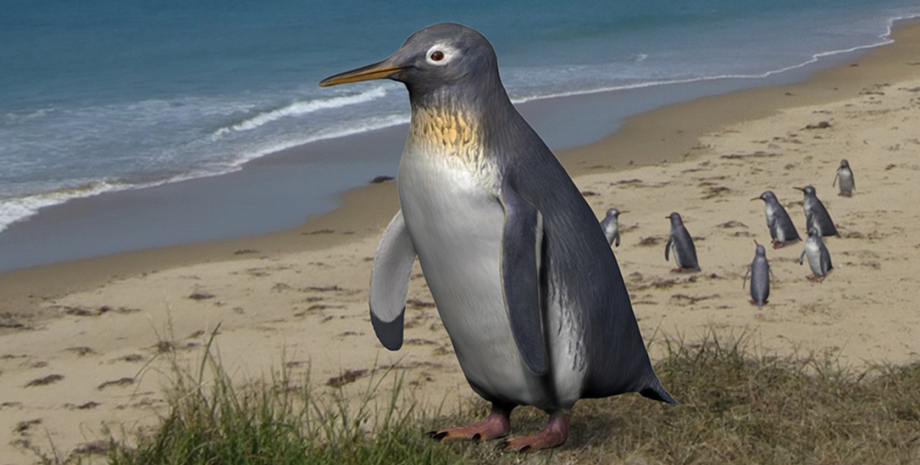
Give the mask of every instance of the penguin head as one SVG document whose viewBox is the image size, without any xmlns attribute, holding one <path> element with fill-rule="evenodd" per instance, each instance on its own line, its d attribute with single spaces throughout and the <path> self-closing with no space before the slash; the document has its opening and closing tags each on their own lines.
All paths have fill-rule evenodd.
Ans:
<svg viewBox="0 0 920 465">
<path fill-rule="evenodd" d="M 320 87 L 377 79 L 391 79 L 405 83 L 411 94 L 423 95 L 448 88 L 462 89 L 471 85 L 474 91 L 495 86 L 501 88 L 496 55 L 489 41 L 480 33 L 469 27 L 454 23 L 439 23 L 424 28 L 412 34 L 398 50 L 382 61 L 329 77 L 319 83 Z"/>
<path fill-rule="evenodd" d="M 677 225 L 681 225 L 682 223 L 682 219 L 679 213 L 675 212 L 673 212 L 666 218 L 669 218 L 671 222 L 672 226 Z"/>
<path fill-rule="evenodd" d="M 615 208 L 611 208 L 607 210 L 606 217 L 615 219 L 617 219 L 621 212 L 617 209 Z"/>
<path fill-rule="evenodd" d="M 846 159 L 842 159 L 840 163 L 839 168 L 849 168 L 849 164 L 847 160 Z"/>
<path fill-rule="evenodd" d="M 759 257 L 761 256 L 765 257 L 766 251 L 765 247 L 762 245 L 756 242 L 756 240 L 755 239 L 756 248 L 755 255 Z"/>
<path fill-rule="evenodd" d="M 772 191 L 769 190 L 764 192 L 758 197 L 756 197 L 750 200 L 762 200 L 768 203 L 777 201 L 777 199 L 775 195 Z"/>
<path fill-rule="evenodd" d="M 800 187 L 795 187 L 795 189 L 797 189 L 803 192 L 806 197 L 809 196 L 814 196 L 816 195 L 816 191 L 814 187 L 810 185 L 806 185 L 806 186 L 799 188 Z"/>
</svg>

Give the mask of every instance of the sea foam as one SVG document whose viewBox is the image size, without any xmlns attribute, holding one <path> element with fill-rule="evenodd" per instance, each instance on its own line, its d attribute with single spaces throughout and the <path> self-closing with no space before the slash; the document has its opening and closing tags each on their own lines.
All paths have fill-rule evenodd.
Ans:
<svg viewBox="0 0 920 465">
<path fill-rule="evenodd" d="M 219 128 L 213 133 L 213 137 L 219 137 L 225 134 L 236 131 L 249 131 L 283 118 L 301 116 L 321 110 L 338 108 L 370 102 L 385 97 L 387 93 L 386 87 L 378 86 L 355 95 L 341 96 L 317 100 L 299 101 L 283 107 L 259 113 L 254 116 L 236 124 Z"/>
</svg>

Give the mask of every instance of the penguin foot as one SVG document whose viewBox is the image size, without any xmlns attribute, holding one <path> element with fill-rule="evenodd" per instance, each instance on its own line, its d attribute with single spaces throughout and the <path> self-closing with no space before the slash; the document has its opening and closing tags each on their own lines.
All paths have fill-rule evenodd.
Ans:
<svg viewBox="0 0 920 465">
<path fill-rule="evenodd" d="M 812 281 L 815 280 L 816 276 L 816 274 L 814 273 L 811 274 L 806 276 L 807 279 Z"/>
<path fill-rule="evenodd" d="M 683 268 L 675 268 L 670 271 L 673 273 L 681 273 L 683 272 Z"/>
<path fill-rule="evenodd" d="M 503 450 L 508 451 L 524 452 L 526 451 L 553 448 L 562 445 L 567 438 L 570 418 L 570 414 L 564 413 L 555 413 L 550 415 L 550 419 L 546 426 L 539 432 L 535 435 L 508 439 L 502 442 L 499 447 Z"/>
<path fill-rule="evenodd" d="M 785 244 L 784 242 L 774 241 L 773 244 L 773 249 L 778 249 L 783 248 Z"/>
<path fill-rule="evenodd" d="M 504 437 L 510 432 L 510 416 L 512 408 L 497 407 L 494 404 L 489 415 L 485 421 L 472 425 L 457 427 L 426 433 L 427 436 L 438 441 L 444 440 L 467 439 L 479 442 Z"/>
<path fill-rule="evenodd" d="M 838 196 L 848 197 L 852 197 L 852 192 L 848 192 L 842 191 L 838 193 Z"/>
<path fill-rule="evenodd" d="M 823 283 L 824 279 L 825 281 L 825 276 L 819 276 L 821 277 L 816 277 L 815 281 L 818 283 Z"/>
</svg>

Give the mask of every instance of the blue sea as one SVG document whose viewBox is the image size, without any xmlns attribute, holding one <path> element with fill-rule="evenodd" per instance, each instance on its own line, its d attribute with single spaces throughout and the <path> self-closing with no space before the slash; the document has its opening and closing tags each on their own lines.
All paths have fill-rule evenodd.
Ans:
<svg viewBox="0 0 920 465">
<path fill-rule="evenodd" d="M 487 35 L 498 53 L 504 83 L 515 102 L 606 91 L 673 86 L 728 77 L 757 80 L 820 66 L 822 60 L 887 43 L 893 21 L 920 15 L 918 0 L 713 0 L 543 1 L 537 0 L 432 2 L 428 1 L 222 1 L 6 0 L 0 4 L 0 234 L 12 224 L 33 218 L 41 208 L 78 198 L 221 175 L 239 170 L 245 163 L 286 148 L 356 135 L 409 121 L 407 93 L 398 83 L 380 81 L 322 89 L 315 84 L 326 76 L 380 60 L 397 49 L 411 32 L 442 20 L 466 23 Z"/>
</svg>

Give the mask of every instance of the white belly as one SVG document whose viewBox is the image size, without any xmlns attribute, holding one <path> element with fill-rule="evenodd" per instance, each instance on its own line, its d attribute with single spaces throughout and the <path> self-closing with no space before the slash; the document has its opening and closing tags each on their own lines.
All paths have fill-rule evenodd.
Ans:
<svg viewBox="0 0 920 465">
<path fill-rule="evenodd" d="M 838 171 L 840 191 L 852 191 L 854 186 L 853 177 L 850 171 L 844 170 Z"/>
<path fill-rule="evenodd" d="M 774 216 L 774 207 L 769 203 L 765 202 L 765 216 L 768 228 L 770 227 L 773 222 Z"/>
<path fill-rule="evenodd" d="M 494 399 L 539 406 L 547 403 L 547 396 L 538 379 L 526 366 L 514 341 L 504 301 L 500 270 L 501 242 L 504 219 L 503 207 L 482 181 L 462 166 L 443 163 L 441 157 L 405 153 L 400 166 L 398 184 L 402 211 L 428 284 L 465 376 L 480 394 Z"/>
<path fill-rule="evenodd" d="M 608 242 L 609 243 L 613 243 L 614 239 L 618 232 L 618 222 L 615 220 L 610 222 L 606 225 L 604 230 L 605 236 Z"/>
<path fill-rule="evenodd" d="M 806 258 L 813 273 L 822 277 L 824 274 L 821 268 L 820 254 L 820 250 L 817 244 L 812 241 L 807 241 L 805 245 Z"/>
</svg>

